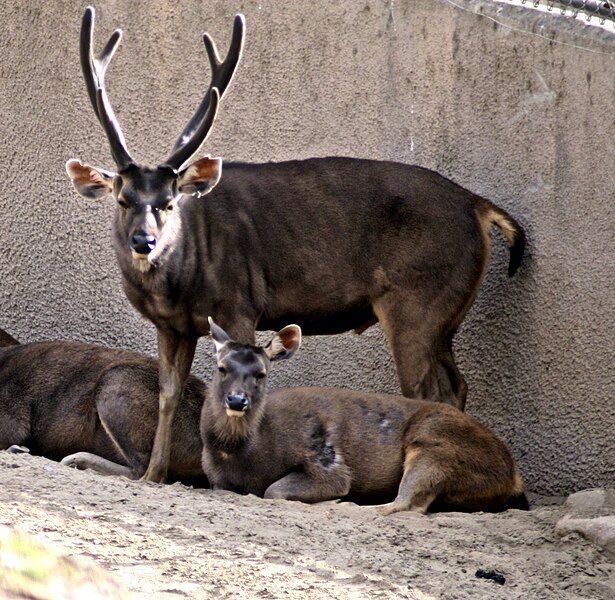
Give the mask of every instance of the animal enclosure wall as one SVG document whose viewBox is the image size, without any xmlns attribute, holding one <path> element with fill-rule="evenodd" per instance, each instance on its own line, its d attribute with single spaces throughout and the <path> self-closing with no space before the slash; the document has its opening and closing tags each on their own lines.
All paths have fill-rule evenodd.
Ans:
<svg viewBox="0 0 615 600">
<path fill-rule="evenodd" d="M 228 160 L 266 161 L 329 155 L 346 155 L 396 160 L 430 167 L 508 210 L 527 228 L 529 251 L 517 277 L 506 277 L 507 252 L 503 238 L 494 235 L 494 252 L 482 289 L 457 338 L 456 355 L 469 386 L 468 411 L 494 428 L 512 446 L 530 490 L 561 493 L 612 481 L 615 472 L 614 289 L 613 142 L 615 34 L 553 15 L 492 2 L 417 0 L 342 2 L 188 0 L 151 2 L 98 0 L 98 44 L 116 27 L 124 28 L 125 37 L 108 75 L 109 93 L 134 156 L 152 164 L 164 158 L 201 97 L 209 76 L 200 36 L 205 29 L 226 49 L 235 11 L 246 13 L 248 32 L 243 60 L 205 150 Z M 155 330 L 125 300 L 111 245 L 112 200 L 85 201 L 74 192 L 63 168 L 67 158 L 76 157 L 107 168 L 112 166 L 106 140 L 89 104 L 78 61 L 78 34 L 85 2 L 3 2 L 0 24 L 0 168 L 2 172 L 0 238 L 0 325 L 21 340 L 78 339 L 155 353 Z M 395 392 L 398 388 L 394 368 L 379 327 L 362 334 L 308 339 L 293 360 L 275 365 L 272 385 L 316 384 Z M 200 342 L 194 372 L 208 376 L 212 351 L 209 339 Z"/>
</svg>

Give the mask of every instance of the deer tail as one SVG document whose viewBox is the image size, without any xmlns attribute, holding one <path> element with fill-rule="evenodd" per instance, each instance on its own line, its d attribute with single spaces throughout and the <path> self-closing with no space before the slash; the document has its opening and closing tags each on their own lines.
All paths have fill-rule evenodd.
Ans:
<svg viewBox="0 0 615 600">
<path fill-rule="evenodd" d="M 505 211 L 496 206 L 488 200 L 482 199 L 483 200 L 478 209 L 479 219 L 487 231 L 492 224 L 499 228 L 507 240 L 510 252 L 508 271 L 509 278 L 513 276 L 521 264 L 524 253 L 526 242 L 526 236 L 524 230 L 514 218 Z"/>
</svg>

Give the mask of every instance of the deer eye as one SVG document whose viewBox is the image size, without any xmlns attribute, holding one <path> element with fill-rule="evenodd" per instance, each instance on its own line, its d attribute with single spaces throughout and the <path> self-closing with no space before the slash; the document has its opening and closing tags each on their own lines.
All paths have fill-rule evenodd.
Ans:
<svg viewBox="0 0 615 600">
<path fill-rule="evenodd" d="M 225 375 L 227 372 L 226 368 L 222 366 L 219 366 L 218 369 L 219 373 L 223 375 Z"/>
<path fill-rule="evenodd" d="M 118 203 L 121 207 L 126 209 L 128 206 L 127 202 L 126 201 L 122 199 L 118 199 Z"/>
<path fill-rule="evenodd" d="M 266 374 L 265 372 L 260 372 L 260 371 L 256 373 L 255 372 L 254 376 L 257 380 L 261 380 L 265 378 Z"/>
</svg>

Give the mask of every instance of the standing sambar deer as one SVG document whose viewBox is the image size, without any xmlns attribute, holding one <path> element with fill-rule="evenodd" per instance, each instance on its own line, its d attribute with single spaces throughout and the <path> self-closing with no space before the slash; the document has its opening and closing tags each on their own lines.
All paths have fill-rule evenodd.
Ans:
<svg viewBox="0 0 615 600">
<path fill-rule="evenodd" d="M 26 446 L 32 453 L 80 468 L 90 468 L 104 474 L 125 476 L 134 479 L 141 477 L 148 465 L 158 419 L 158 364 L 154 359 L 134 352 L 69 341 L 36 342 L 20 345 L 9 335 L 0 330 L 0 451 L 15 446 Z M 199 429 L 201 409 L 206 393 L 206 385 L 191 374 L 187 380 L 185 391 L 173 423 L 169 470 L 170 479 L 202 486 L 208 485 L 201 467 L 202 446 Z"/>
<path fill-rule="evenodd" d="M 206 316 L 211 315 L 238 340 L 253 344 L 256 330 L 278 329 L 289 321 L 300 323 L 306 334 L 336 334 L 354 329 L 359 333 L 379 321 L 389 342 L 404 396 L 446 401 L 463 409 L 467 387 L 453 359 L 452 338 L 475 298 L 490 255 L 490 225 L 499 226 L 510 246 L 509 276 L 515 273 L 523 256 L 524 231 L 508 213 L 431 170 L 397 163 L 334 157 L 262 164 L 226 163 L 223 178 L 221 158 L 204 157 L 186 166 L 205 139 L 240 58 L 244 31 L 243 17 L 236 16 L 229 54 L 221 63 L 211 37 L 203 36 L 212 72 L 212 83 L 167 160 L 153 169 L 136 163 L 130 155 L 103 86 L 105 70 L 119 42 L 120 31 L 114 32 L 99 58 L 92 55 L 93 8 L 86 9 L 81 29 L 81 63 L 92 106 L 108 137 L 118 170 L 114 173 L 70 159 L 66 168 L 76 190 L 88 199 L 111 194 L 118 203 L 114 223 L 114 246 L 129 301 L 157 327 L 160 364 L 160 415 L 151 461 L 144 479 L 163 482 L 168 462 L 172 418 L 193 359 L 197 338 L 210 333 Z"/>
<path fill-rule="evenodd" d="M 301 329 L 295 325 L 284 327 L 265 348 L 238 343 L 212 321 L 210 325 L 215 348 L 218 371 L 215 375 L 202 411 L 203 469 L 213 487 L 242 493 L 311 503 L 351 496 L 355 499 L 396 497 L 394 501 L 378 507 L 384 515 L 407 510 L 423 512 L 436 506 L 465 510 L 500 510 L 507 507 L 528 509 L 528 505 L 519 471 L 506 445 L 482 424 L 452 406 L 399 396 L 326 388 L 285 388 L 266 396 L 266 379 L 272 361 L 291 357 L 301 343 Z"/>
</svg>

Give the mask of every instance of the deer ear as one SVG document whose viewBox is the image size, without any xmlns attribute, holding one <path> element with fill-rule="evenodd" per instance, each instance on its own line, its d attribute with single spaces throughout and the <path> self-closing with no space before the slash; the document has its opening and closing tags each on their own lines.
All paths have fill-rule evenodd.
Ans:
<svg viewBox="0 0 615 600">
<path fill-rule="evenodd" d="M 82 164 L 80 160 L 72 159 L 66 162 L 66 169 L 67 173 L 71 179 L 74 187 L 79 194 L 85 198 L 92 199 L 99 198 L 112 193 L 115 174 L 111 172 L 101 169 Z"/>
<path fill-rule="evenodd" d="M 219 326 L 215 323 L 211 317 L 208 317 L 208 321 L 210 326 L 210 333 L 214 342 L 216 353 L 218 353 L 224 345 L 231 340 L 230 336 Z"/>
<path fill-rule="evenodd" d="M 216 186 L 220 179 L 222 171 L 222 159 L 207 156 L 198 160 L 179 173 L 177 183 L 179 192 L 189 195 L 195 195 L 199 197 L 206 195 Z"/>
<path fill-rule="evenodd" d="M 297 325 L 288 325 L 278 332 L 264 349 L 267 355 L 271 361 L 290 358 L 296 352 L 300 346 L 302 337 L 301 328 Z"/>
</svg>

